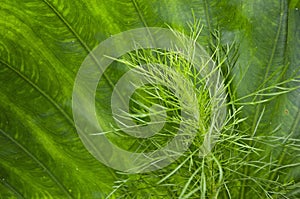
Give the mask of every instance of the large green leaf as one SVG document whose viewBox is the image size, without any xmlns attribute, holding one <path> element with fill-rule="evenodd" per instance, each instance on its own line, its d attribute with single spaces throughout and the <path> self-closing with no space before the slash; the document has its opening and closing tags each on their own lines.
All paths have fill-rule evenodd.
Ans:
<svg viewBox="0 0 300 199">
<path fill-rule="evenodd" d="M 73 87 L 77 71 L 88 53 L 102 41 L 114 34 L 138 27 L 163 27 L 167 24 L 178 30 L 189 30 L 187 23 L 193 21 L 192 10 L 196 18 L 205 25 L 202 34 L 203 44 L 209 52 L 211 44 L 215 42 L 213 33 L 217 30 L 221 36 L 221 46 L 235 44 L 238 56 L 236 60 L 228 60 L 232 62 L 229 76 L 233 78 L 231 86 L 237 99 L 264 88 L 274 85 L 300 73 L 300 1 L 271 0 L 249 1 L 236 0 L 224 1 L 212 0 L 187 1 L 179 0 L 168 1 L 126 0 L 79 0 L 75 1 L 67 0 L 0 0 L 0 143 L 0 198 L 51 198 L 103 198 L 111 192 L 114 181 L 118 180 L 118 173 L 97 161 L 86 149 L 79 138 L 73 122 L 71 104 Z M 243 124 L 242 129 L 249 129 L 249 133 L 267 134 L 279 126 L 276 135 L 300 138 L 300 89 L 286 94 L 278 95 L 270 101 L 258 104 L 254 102 L 265 100 L 266 96 L 251 96 L 238 102 L 245 105 L 241 114 L 248 118 Z M 265 147 L 268 153 L 275 153 L 272 157 L 283 162 L 288 161 L 295 166 L 290 169 L 290 178 L 297 182 L 300 181 L 299 155 L 282 150 Z M 294 87 L 300 83 L 290 82 L 284 87 Z M 256 128 L 258 120 L 263 124 Z"/>
</svg>

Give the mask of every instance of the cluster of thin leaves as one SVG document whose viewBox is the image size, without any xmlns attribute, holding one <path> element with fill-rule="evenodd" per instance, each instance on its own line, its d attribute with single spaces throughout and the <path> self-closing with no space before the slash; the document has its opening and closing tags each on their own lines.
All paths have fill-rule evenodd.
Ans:
<svg viewBox="0 0 300 199">
<path fill-rule="evenodd" d="M 132 68 L 147 64 L 154 63 L 171 66 L 189 81 L 193 82 L 192 90 L 196 92 L 201 118 L 200 124 L 196 125 L 198 133 L 188 150 L 184 155 L 166 168 L 151 173 L 133 174 L 119 173 L 119 180 L 115 182 L 114 191 L 106 198 L 234 198 L 296 198 L 298 193 L 291 191 L 300 187 L 300 183 L 295 183 L 292 178 L 286 178 L 288 168 L 300 166 L 294 163 L 284 163 L 281 157 L 288 153 L 299 153 L 300 145 L 300 140 L 293 138 L 289 135 L 279 137 L 276 133 L 279 127 L 275 127 L 272 132 L 261 134 L 256 133 L 265 112 L 263 108 L 254 129 L 245 129 L 243 124 L 247 119 L 240 116 L 244 105 L 260 105 L 264 107 L 264 103 L 273 99 L 278 96 L 292 91 L 297 88 L 284 87 L 287 82 L 298 81 L 294 77 L 266 87 L 260 88 L 255 92 L 241 98 L 237 98 L 231 86 L 232 77 L 230 72 L 234 64 L 237 54 L 234 50 L 235 44 L 224 46 L 220 44 L 219 34 L 212 34 L 216 42 L 212 46 L 212 52 L 211 59 L 215 61 L 217 71 L 222 69 L 225 80 L 224 84 L 227 94 L 227 117 L 217 141 L 212 151 L 203 157 L 199 155 L 203 141 L 204 135 L 209 128 L 211 115 L 211 97 L 205 86 L 205 78 L 200 75 L 187 60 L 176 52 L 144 49 L 133 52 L 129 56 L 118 61 Z M 130 117 L 137 122 L 137 125 L 151 122 L 145 110 L 154 103 L 159 103 L 168 108 L 168 125 L 159 134 L 144 141 L 139 140 L 136 144 L 135 151 L 153 150 L 160 147 L 173 136 L 180 121 L 180 104 L 174 93 L 162 86 L 154 84 L 140 90 L 132 100 L 132 105 Z M 200 23 L 196 22 L 191 29 L 191 38 L 196 42 L 201 31 Z M 171 73 L 165 79 L 173 77 L 172 81 L 166 83 L 171 88 L 183 82 L 178 82 L 175 74 Z M 141 72 L 146 75 L 152 75 L 150 68 L 141 68 Z M 274 158 L 275 152 L 270 150 L 264 149 L 282 149 Z M 252 101 L 246 101 L 249 97 Z M 190 126 L 196 126 L 192 122 Z"/>
</svg>

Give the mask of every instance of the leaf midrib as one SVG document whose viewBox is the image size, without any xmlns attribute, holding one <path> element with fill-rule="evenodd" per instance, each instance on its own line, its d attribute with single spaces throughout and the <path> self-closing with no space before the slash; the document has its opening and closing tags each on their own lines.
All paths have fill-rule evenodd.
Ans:
<svg viewBox="0 0 300 199">
<path fill-rule="evenodd" d="M 13 193 L 15 194 L 15 197 L 16 195 L 18 199 L 23 199 L 24 198 L 22 194 L 17 191 L 11 184 L 4 179 L 0 179 L 1 183 L 8 189 Z"/>
<path fill-rule="evenodd" d="M 273 61 L 278 44 L 279 39 L 281 31 L 282 31 L 283 20 L 284 14 L 284 1 L 282 0 L 281 3 L 280 7 L 281 9 L 279 22 L 278 27 L 275 38 L 274 43 L 270 57 L 263 80 L 267 79 L 268 78 L 270 69 L 273 62 Z M 251 131 L 252 132 L 254 131 L 259 115 L 261 108 L 262 104 L 260 102 L 256 108 L 255 115 L 252 126 Z M 258 101 L 261 101 L 262 97 L 263 96 L 259 96 L 258 99 Z M 262 88 L 265 88 L 266 84 L 266 82 L 264 82 Z"/>
<path fill-rule="evenodd" d="M 46 93 L 36 84 L 33 82 L 18 70 L 16 69 L 12 66 L 6 62 L 4 60 L 0 59 L 0 63 L 1 63 L 7 67 L 14 72 L 26 82 L 29 84 L 40 93 L 52 104 L 58 109 L 72 126 L 74 126 L 73 120 L 71 118 L 64 109 L 61 108 L 56 101 L 55 101 Z"/>
<path fill-rule="evenodd" d="M 137 12 L 140 19 L 145 27 L 148 27 L 148 25 L 141 12 L 139 6 L 136 1 L 137 0 L 131 0 L 135 8 L 136 12 Z"/>
<path fill-rule="evenodd" d="M 209 33 L 209 37 L 212 42 L 212 34 L 213 32 L 211 26 L 211 21 L 210 17 L 208 4 L 207 0 L 202 1 L 204 2 L 204 6 L 206 21 L 208 27 Z"/>
</svg>

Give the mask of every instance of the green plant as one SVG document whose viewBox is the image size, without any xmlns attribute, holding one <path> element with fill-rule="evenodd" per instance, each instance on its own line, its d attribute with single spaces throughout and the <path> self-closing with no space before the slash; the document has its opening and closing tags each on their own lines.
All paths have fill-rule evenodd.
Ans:
<svg viewBox="0 0 300 199">
<path fill-rule="evenodd" d="M 264 92 L 268 98 L 255 102 L 244 102 L 242 107 L 239 100 L 232 91 L 231 84 L 232 80 L 226 71 L 232 71 L 232 66 L 227 60 L 235 44 L 222 48 L 219 43 L 220 38 L 217 32 L 214 36 L 216 43 L 212 58 L 217 64 L 215 71 L 224 67 L 224 74 L 227 78 L 226 89 L 228 93 L 226 105 L 229 109 L 228 115 L 220 135 L 212 152 L 205 155 L 200 155 L 205 134 L 209 132 L 212 102 L 205 85 L 207 78 L 202 76 L 200 71 L 194 69 L 192 65 L 181 55 L 171 51 L 161 51 L 145 49 L 131 53 L 129 57 L 115 60 L 132 68 L 138 68 L 140 73 L 153 79 L 153 84 L 149 91 L 149 86 L 142 89 L 143 92 L 138 92 L 138 100 L 134 98 L 139 107 L 132 106 L 134 114 L 127 116 L 143 123 L 145 119 L 145 111 L 141 112 L 141 107 L 150 102 L 164 101 L 160 104 L 172 103 L 170 111 L 179 110 L 181 106 L 179 100 L 174 98 L 168 89 L 166 93 L 157 92 L 166 89 L 157 85 L 163 84 L 168 88 L 179 88 L 172 84 L 185 85 L 177 79 L 176 73 L 184 75 L 186 81 L 192 81 L 193 89 L 198 97 L 198 102 L 201 117 L 199 126 L 192 121 L 187 121 L 187 125 L 197 129 L 197 135 L 189 149 L 183 156 L 170 166 L 154 172 L 143 174 L 131 174 L 121 173 L 122 180 L 118 180 L 114 189 L 109 196 L 116 196 L 116 198 L 234 198 L 270 198 L 291 197 L 291 188 L 298 185 L 287 175 L 286 169 L 299 166 L 299 163 L 281 162 L 270 155 L 270 151 L 265 151 L 266 146 L 285 148 L 286 151 L 294 151 L 299 145 L 300 140 L 291 138 L 287 136 L 275 136 L 279 128 L 274 128 L 272 132 L 257 135 L 257 130 L 261 124 L 261 120 L 265 112 L 264 107 L 260 114 L 259 119 L 253 132 L 249 129 L 243 129 L 243 124 L 248 119 L 240 116 L 244 105 L 253 104 L 260 105 L 276 96 L 291 92 L 299 87 L 283 87 L 287 83 L 300 81 L 293 78 L 288 78 L 282 82 L 276 82 L 245 97 L 259 96 Z M 169 138 L 177 129 L 170 129 L 166 129 L 159 132 L 159 136 L 153 136 L 148 139 L 137 140 L 129 145 L 131 149 L 143 152 L 148 149 L 162 148 Z M 195 43 L 200 33 L 197 21 L 190 31 Z M 171 126 L 179 126 L 181 115 L 175 111 L 176 118 L 171 118 Z M 166 73 L 160 70 L 157 64 L 171 68 L 177 71 L 174 73 L 170 70 Z M 119 144 L 124 143 L 131 138 L 126 137 Z M 160 112 L 149 112 L 148 115 L 156 115 Z M 151 124 L 152 120 L 147 120 L 146 124 Z M 191 90 L 184 95 L 193 94 Z"/>
<path fill-rule="evenodd" d="M 0 6 L 0 68 L 0 198 L 185 198 L 299 198 L 300 188 L 299 157 L 300 107 L 299 100 L 300 4 L 298 0 L 264 1 L 249 2 L 235 0 L 229 1 L 136 1 L 90 1 L 10 0 L 1 0 Z M 226 88 L 228 113 L 222 132 L 211 153 L 204 157 L 199 157 L 199 151 L 205 131 L 208 127 L 211 113 L 208 105 L 211 100 L 202 80 L 196 88 L 198 92 L 200 111 L 204 115 L 202 128 L 187 152 L 179 159 L 167 167 L 150 173 L 130 175 L 113 170 L 101 164 L 86 150 L 78 136 L 73 122 L 71 104 L 74 81 L 79 68 L 85 58 L 97 44 L 112 35 L 127 30 L 139 27 L 165 27 L 168 23 L 173 29 L 184 32 L 204 47 L 223 74 Z M 178 72 L 187 77 L 198 80 L 197 72 L 190 70 L 190 65 L 179 54 L 141 49 L 115 61 L 107 71 L 108 76 L 113 83 L 128 70 L 124 65 L 131 67 L 141 63 L 169 63 L 177 59 L 172 65 L 183 66 Z M 150 85 L 140 89 L 133 97 L 131 103 L 131 112 L 137 122 L 142 125 L 150 119 L 146 112 L 142 112 L 145 103 L 151 106 L 153 98 L 160 98 L 162 104 L 169 106 L 168 118 L 170 122 L 166 133 L 177 127 L 176 118 L 179 118 L 178 99 L 165 87 L 154 87 Z M 110 103 L 110 99 L 106 94 L 111 93 L 113 89 L 106 80 L 99 82 L 99 91 L 96 96 L 99 121 L 109 125 L 113 120 L 109 109 L 103 105 Z M 135 139 L 130 143 L 117 139 L 113 141 L 126 147 L 133 146 L 129 150 L 145 150 L 142 146 L 157 148 L 168 138 L 163 134 L 142 142 Z M 203 27 L 200 36 L 197 20 L 191 30 L 187 23 L 195 18 L 200 20 Z M 161 61 L 165 56 L 167 61 Z"/>
</svg>

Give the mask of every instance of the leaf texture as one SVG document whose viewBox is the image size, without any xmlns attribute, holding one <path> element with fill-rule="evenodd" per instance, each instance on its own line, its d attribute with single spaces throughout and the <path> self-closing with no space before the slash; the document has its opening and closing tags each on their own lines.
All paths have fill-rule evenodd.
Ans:
<svg viewBox="0 0 300 199">
<path fill-rule="evenodd" d="M 213 38 L 212 34 L 216 29 L 221 33 L 221 45 L 238 44 L 237 51 L 239 55 L 229 74 L 233 79 L 232 86 L 236 99 L 300 75 L 300 1 L 271 0 L 249 1 L 237 0 L 223 1 L 193 0 L 189 1 L 177 0 L 172 1 L 122 0 L 79 0 L 75 1 L 43 0 L 0 0 L 0 149 L 0 198 L 104 198 L 112 191 L 114 181 L 118 179 L 118 173 L 100 163 L 86 150 L 78 136 L 73 122 L 71 104 L 72 91 L 77 71 L 88 53 L 102 41 L 117 33 L 140 27 L 164 27 L 168 25 L 182 31 L 188 32 L 189 28 L 187 22 L 193 22 L 192 11 L 196 18 L 201 20 L 204 27 L 200 40 L 208 50 Z M 242 115 L 248 118 L 243 124 L 243 129 L 250 129 L 250 133 L 266 134 L 280 126 L 274 135 L 281 136 L 290 135 L 294 138 L 300 138 L 300 88 L 290 93 L 277 96 L 273 100 L 258 104 L 254 103 L 268 98 L 264 96 L 250 96 L 240 101 L 244 106 Z M 299 156 L 278 149 L 266 148 L 267 153 L 274 153 L 275 160 L 283 157 L 282 162 L 299 163 Z M 292 178 L 298 182 L 300 181 L 299 165 L 290 169 L 288 179 Z M 298 81 L 282 85 L 291 88 L 299 85 Z M 262 123 L 257 130 L 256 125 L 264 109 Z M 262 93 L 267 94 L 274 92 L 277 88 Z M 110 100 L 100 97 L 99 100 Z"/>
</svg>

